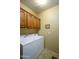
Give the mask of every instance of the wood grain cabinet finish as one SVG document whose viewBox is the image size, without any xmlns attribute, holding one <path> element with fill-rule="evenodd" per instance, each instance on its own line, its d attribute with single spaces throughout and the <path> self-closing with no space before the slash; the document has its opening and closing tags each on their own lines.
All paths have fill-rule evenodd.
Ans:
<svg viewBox="0 0 79 59">
<path fill-rule="evenodd" d="M 33 21 L 32 16 L 29 12 L 28 14 L 27 24 L 27 28 L 32 29 L 33 27 Z"/>
<path fill-rule="evenodd" d="M 37 24 L 36 23 L 36 17 L 33 16 L 32 18 L 33 22 L 33 28 L 36 28 Z"/>
<path fill-rule="evenodd" d="M 27 12 L 24 11 L 26 10 L 20 9 L 20 28 L 24 28 L 27 27 Z"/>
<path fill-rule="evenodd" d="M 33 15 L 21 8 L 20 9 L 20 28 L 24 28 L 35 29 L 40 29 L 40 19 L 37 17 Z"/>
<path fill-rule="evenodd" d="M 40 19 L 37 18 L 36 21 L 37 26 L 35 27 L 38 29 L 40 29 Z"/>
<path fill-rule="evenodd" d="M 39 29 L 40 29 L 40 19 L 36 17 L 34 17 L 34 28 Z"/>
</svg>

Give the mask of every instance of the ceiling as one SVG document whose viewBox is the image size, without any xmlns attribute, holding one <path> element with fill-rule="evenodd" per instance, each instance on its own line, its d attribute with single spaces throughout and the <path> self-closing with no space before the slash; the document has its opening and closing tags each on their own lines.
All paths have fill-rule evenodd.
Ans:
<svg viewBox="0 0 79 59">
<path fill-rule="evenodd" d="M 39 13 L 47 9 L 57 5 L 59 4 L 59 0 L 47 0 L 47 3 L 44 5 L 39 5 L 34 1 L 36 0 L 21 0 L 21 4 L 22 2 L 25 6 L 26 5 L 30 8 L 37 13 Z M 42 0 L 42 1 L 43 1 L 44 0 Z"/>
</svg>

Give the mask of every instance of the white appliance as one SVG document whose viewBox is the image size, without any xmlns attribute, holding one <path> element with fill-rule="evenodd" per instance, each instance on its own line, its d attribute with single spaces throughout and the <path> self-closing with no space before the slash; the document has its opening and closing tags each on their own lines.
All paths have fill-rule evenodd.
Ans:
<svg viewBox="0 0 79 59">
<path fill-rule="evenodd" d="M 22 59 L 37 59 L 37 58 L 40 54 L 42 51 L 43 49 L 44 51 L 44 37 L 43 36 L 33 35 L 28 35 L 30 36 L 25 37 L 27 36 L 21 36 L 20 41 L 21 45 L 20 50 L 21 48 L 22 57 L 21 55 Z"/>
</svg>

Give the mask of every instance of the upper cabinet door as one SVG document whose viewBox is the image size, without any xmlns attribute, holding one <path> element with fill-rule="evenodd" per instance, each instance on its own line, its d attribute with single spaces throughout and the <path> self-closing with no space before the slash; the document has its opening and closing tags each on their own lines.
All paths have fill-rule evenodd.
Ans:
<svg viewBox="0 0 79 59">
<path fill-rule="evenodd" d="M 40 29 L 40 19 L 36 17 L 31 18 L 33 19 L 33 28 L 36 29 Z"/>
<path fill-rule="evenodd" d="M 37 27 L 39 30 L 40 28 L 40 19 L 37 19 L 38 26 Z"/>
<path fill-rule="evenodd" d="M 20 26 L 21 28 L 25 28 L 25 19 L 26 19 L 25 15 L 25 11 L 21 9 L 20 10 Z"/>
<path fill-rule="evenodd" d="M 33 24 L 33 28 L 35 29 L 37 25 L 36 22 L 36 17 L 32 16 Z"/>
<path fill-rule="evenodd" d="M 29 12 L 28 14 L 27 25 L 28 28 L 32 29 L 33 27 L 33 21 L 32 16 Z"/>
<path fill-rule="evenodd" d="M 40 19 L 38 18 L 36 18 L 36 28 L 39 29 L 40 29 Z"/>
</svg>

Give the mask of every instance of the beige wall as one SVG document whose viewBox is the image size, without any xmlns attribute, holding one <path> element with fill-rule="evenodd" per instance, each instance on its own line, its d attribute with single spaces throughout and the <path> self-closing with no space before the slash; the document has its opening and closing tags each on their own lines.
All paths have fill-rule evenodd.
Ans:
<svg viewBox="0 0 79 59">
<path fill-rule="evenodd" d="M 39 34 L 46 36 L 45 37 L 45 48 L 47 48 L 58 53 L 59 51 L 59 26 L 58 22 L 59 24 L 59 19 L 58 15 L 59 11 L 59 7 L 57 6 L 51 8 L 47 10 L 46 10 L 39 14 L 39 16 L 41 19 L 41 31 L 40 29 Z M 45 29 L 45 24 L 50 24 L 50 29 Z"/>
<path fill-rule="evenodd" d="M 26 35 L 30 33 L 38 33 L 38 31 L 33 29 L 21 28 L 20 29 L 20 33 L 21 35 L 25 34 Z M 38 15 L 33 11 L 32 10 L 22 3 L 20 3 L 20 7 L 32 14 L 38 17 Z"/>
</svg>

